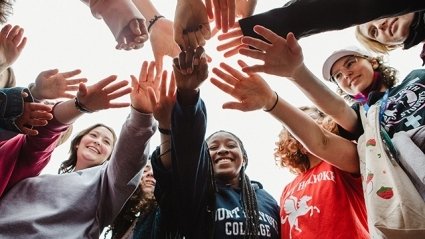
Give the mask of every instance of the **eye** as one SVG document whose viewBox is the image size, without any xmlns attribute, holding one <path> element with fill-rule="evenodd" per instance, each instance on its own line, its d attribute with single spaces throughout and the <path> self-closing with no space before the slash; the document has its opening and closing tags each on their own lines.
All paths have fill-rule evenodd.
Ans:
<svg viewBox="0 0 425 239">
<path fill-rule="evenodd" d="M 97 136 L 97 134 L 93 133 L 91 133 L 88 135 L 94 138 L 98 137 Z"/>
<path fill-rule="evenodd" d="M 346 69 L 350 70 L 355 63 L 357 62 L 357 58 L 355 57 L 350 57 L 347 62 L 345 68 L 346 66 Z"/>
<path fill-rule="evenodd" d="M 217 150 L 218 146 L 216 145 L 210 145 L 208 149 L 211 151 Z"/>
<path fill-rule="evenodd" d="M 342 73 L 340 72 L 338 72 L 333 75 L 333 79 L 338 82 L 342 79 Z"/>
<path fill-rule="evenodd" d="M 104 140 L 104 143 L 109 146 L 110 144 L 111 146 L 111 141 L 107 140 Z"/>
<path fill-rule="evenodd" d="M 226 146 L 231 149 L 236 148 L 239 146 L 235 143 L 230 143 Z"/>
<path fill-rule="evenodd" d="M 376 39 L 378 35 L 378 31 L 376 27 L 371 27 L 369 31 L 369 35 L 372 39 Z"/>
</svg>

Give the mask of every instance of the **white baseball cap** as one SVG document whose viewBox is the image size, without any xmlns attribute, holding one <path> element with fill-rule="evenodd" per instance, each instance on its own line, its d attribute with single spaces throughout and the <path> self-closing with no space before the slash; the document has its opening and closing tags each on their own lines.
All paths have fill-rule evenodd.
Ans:
<svg viewBox="0 0 425 239">
<path fill-rule="evenodd" d="M 348 46 L 348 47 L 333 52 L 325 61 L 323 65 L 322 72 L 322 74 L 325 80 L 330 81 L 332 76 L 331 75 L 331 69 L 332 67 L 335 63 L 337 61 L 341 58 L 345 56 L 353 55 L 368 56 L 372 56 L 369 52 L 356 46 Z"/>
</svg>

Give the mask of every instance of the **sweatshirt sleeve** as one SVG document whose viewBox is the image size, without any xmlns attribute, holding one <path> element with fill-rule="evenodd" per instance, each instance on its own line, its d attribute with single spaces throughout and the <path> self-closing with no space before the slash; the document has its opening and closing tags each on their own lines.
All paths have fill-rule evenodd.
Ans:
<svg viewBox="0 0 425 239">
<path fill-rule="evenodd" d="M 117 39 L 122 30 L 132 19 L 136 18 L 143 19 L 142 15 L 134 4 L 131 0 L 80 0 L 90 7 L 93 16 L 99 19 L 103 19 L 109 28 L 116 39 Z"/>
<path fill-rule="evenodd" d="M 123 206 L 139 184 L 142 174 L 142 170 L 147 161 L 149 153 L 149 143 L 152 136 L 155 133 L 157 126 L 152 114 L 141 113 L 132 108 L 130 114 L 123 125 L 115 147 L 108 164 L 103 173 L 101 183 L 101 197 L 98 209 L 99 223 L 102 228 L 112 223 L 113 219 L 117 216 Z"/>
<path fill-rule="evenodd" d="M 244 35 L 259 38 L 261 37 L 252 30 L 255 25 L 261 25 L 284 37 L 291 31 L 298 39 L 304 37 L 323 32 L 334 30 L 339 30 L 380 18 L 396 15 L 400 15 L 411 12 L 425 9 L 425 1 L 411 0 L 394 0 L 392 1 L 382 0 L 292 0 L 280 8 L 273 9 L 267 12 L 255 15 L 239 20 L 239 23 Z"/>
</svg>

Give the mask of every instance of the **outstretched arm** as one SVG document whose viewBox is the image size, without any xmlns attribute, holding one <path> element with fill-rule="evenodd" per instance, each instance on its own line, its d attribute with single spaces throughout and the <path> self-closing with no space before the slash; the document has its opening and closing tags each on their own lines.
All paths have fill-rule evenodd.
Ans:
<svg viewBox="0 0 425 239">
<path fill-rule="evenodd" d="M 250 37 L 243 37 L 242 42 L 247 45 L 255 48 L 259 50 L 243 48 L 238 51 L 243 55 L 263 61 L 263 64 L 243 67 L 243 72 L 262 72 L 288 78 L 294 82 L 313 103 L 322 111 L 333 118 L 336 122 L 349 132 L 355 132 L 358 118 L 355 112 L 344 100 L 344 99 L 333 92 L 314 75 L 304 64 L 302 50 L 300 46 L 292 33 L 289 33 L 286 38 L 280 36 L 266 28 L 259 26 L 255 26 L 254 30 L 260 35 L 266 39 L 265 41 Z"/>
<path fill-rule="evenodd" d="M 304 113 L 279 97 L 259 75 L 254 73 L 245 74 L 235 69 L 224 63 L 220 63 L 220 68 L 214 68 L 213 71 L 222 81 L 215 78 L 211 78 L 211 82 L 226 93 L 234 97 L 238 101 L 224 103 L 222 108 L 235 109 L 245 111 L 250 111 L 262 109 L 268 112 L 282 123 L 311 153 L 345 171 L 355 173 L 359 173 L 359 166 L 356 145 L 350 141 L 343 138 L 323 129 L 312 119 Z M 242 67 L 248 66 L 242 61 L 238 61 L 239 65 Z M 334 157 L 338 155 L 341 157 Z"/>
</svg>

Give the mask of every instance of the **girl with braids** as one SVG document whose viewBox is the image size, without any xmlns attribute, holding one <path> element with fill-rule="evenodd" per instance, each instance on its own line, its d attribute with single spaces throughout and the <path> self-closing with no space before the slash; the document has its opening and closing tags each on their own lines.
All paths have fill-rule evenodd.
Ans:
<svg viewBox="0 0 425 239">
<path fill-rule="evenodd" d="M 281 239 L 310 238 L 337 238 L 341 239 L 350 238 L 369 238 L 367 227 L 366 213 L 361 182 L 359 162 L 356 145 L 352 142 L 337 135 L 338 131 L 337 125 L 314 107 L 295 108 L 277 95 L 262 78 L 257 74 L 252 73 L 247 76 L 226 64 L 222 63 L 219 68 L 214 68 L 213 72 L 222 80 L 211 78 L 211 82 L 225 92 L 237 99 L 237 102 L 228 102 L 223 104 L 223 108 L 251 111 L 261 109 L 269 113 L 283 124 L 284 128 L 280 134 L 275 151 L 275 156 L 279 165 L 288 168 L 298 176 L 283 189 L 280 204 Z M 246 63 L 239 61 L 240 66 L 247 67 Z"/>
<path fill-rule="evenodd" d="M 172 82 L 175 77 L 177 87 L 176 102 L 171 110 L 165 110 L 168 114 L 169 124 L 159 122 L 159 130 L 163 139 L 162 144 L 152 155 L 151 159 L 157 184 L 155 188 L 155 195 L 161 211 L 160 222 L 160 238 L 184 238 L 188 239 L 211 238 L 271 238 L 275 239 L 280 238 L 279 207 L 273 197 L 265 191 L 260 183 L 251 181 L 245 173 L 248 159 L 244 146 L 239 138 L 230 132 L 222 131 L 215 132 L 205 140 L 206 126 L 206 107 L 200 96 L 200 86 L 208 75 L 208 68 L 203 48 L 199 47 L 193 52 L 181 52 L 179 58 L 174 59 Z M 193 57 L 186 58 L 186 54 Z"/>
</svg>

